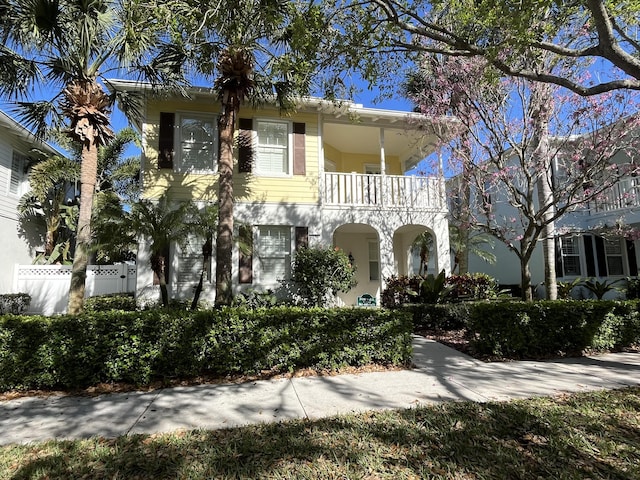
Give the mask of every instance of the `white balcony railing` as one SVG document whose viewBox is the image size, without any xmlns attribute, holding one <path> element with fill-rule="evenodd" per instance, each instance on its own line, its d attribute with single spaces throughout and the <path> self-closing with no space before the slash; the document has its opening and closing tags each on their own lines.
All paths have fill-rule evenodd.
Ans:
<svg viewBox="0 0 640 480">
<path fill-rule="evenodd" d="M 609 189 L 602 193 L 594 203 L 594 210 L 599 213 L 603 212 L 607 212 L 640 206 L 640 178 L 625 178 L 620 180 Z"/>
<path fill-rule="evenodd" d="M 325 205 L 351 206 L 392 207 L 399 207 L 417 209 L 444 209 L 443 188 L 443 180 L 437 177 L 429 177 L 344 173 L 329 172 L 325 173 L 323 198 Z"/>
</svg>

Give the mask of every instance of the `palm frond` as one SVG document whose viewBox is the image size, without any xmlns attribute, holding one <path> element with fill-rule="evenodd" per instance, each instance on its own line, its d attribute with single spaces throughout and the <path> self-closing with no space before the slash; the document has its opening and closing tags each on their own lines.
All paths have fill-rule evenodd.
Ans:
<svg viewBox="0 0 640 480">
<path fill-rule="evenodd" d="M 17 102 L 15 108 L 11 111 L 20 121 L 24 125 L 33 132 L 37 138 L 46 138 L 49 134 L 50 130 L 59 128 L 64 125 L 64 118 L 54 102 L 46 100 L 32 102 Z"/>
<path fill-rule="evenodd" d="M 22 98 L 26 96 L 30 90 L 30 85 L 42 77 L 42 75 L 37 63 L 30 59 L 25 58 L 5 46 L 0 45 L 0 96 L 4 96 L 8 98 Z"/>
</svg>

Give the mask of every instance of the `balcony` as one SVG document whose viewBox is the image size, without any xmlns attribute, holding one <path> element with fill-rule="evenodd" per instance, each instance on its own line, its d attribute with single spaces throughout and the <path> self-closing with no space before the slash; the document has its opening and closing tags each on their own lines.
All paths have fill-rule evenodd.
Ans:
<svg viewBox="0 0 640 480">
<path fill-rule="evenodd" d="M 428 210 L 441 211 L 445 209 L 443 179 L 436 177 L 428 177 L 372 174 L 344 173 L 329 172 L 324 174 L 323 199 L 324 204 L 328 206 L 338 206 L 386 208 L 398 208 L 418 210 Z"/>
<path fill-rule="evenodd" d="M 621 179 L 609 189 L 602 193 L 594 203 L 594 213 L 603 213 L 638 207 L 640 204 L 640 178 L 629 177 Z"/>
</svg>

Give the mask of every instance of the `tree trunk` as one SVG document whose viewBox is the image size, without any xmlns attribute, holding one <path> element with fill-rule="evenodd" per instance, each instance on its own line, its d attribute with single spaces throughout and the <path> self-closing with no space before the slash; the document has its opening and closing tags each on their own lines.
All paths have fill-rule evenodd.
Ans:
<svg viewBox="0 0 640 480">
<path fill-rule="evenodd" d="M 529 263 L 529 259 L 522 257 L 520 258 L 521 268 L 521 290 L 522 288 L 521 296 L 522 300 L 529 302 L 533 300 L 532 290 L 531 285 L 531 275 Z"/>
<path fill-rule="evenodd" d="M 94 139 L 86 142 L 83 146 L 81 157 L 81 173 L 80 180 L 81 184 L 79 214 L 77 227 L 76 242 L 72 270 L 69 294 L 68 313 L 74 315 L 81 313 L 83 308 L 85 291 L 86 273 L 89 258 L 91 239 L 91 221 L 93 202 L 97 175 L 98 149 Z"/>
<path fill-rule="evenodd" d="M 557 299 L 557 282 L 555 264 L 555 223 L 553 219 L 555 212 L 552 182 L 552 163 L 549 148 L 549 120 L 552 97 L 549 85 L 534 84 L 532 88 L 532 103 L 534 136 L 533 149 L 533 160 L 537 167 L 539 174 L 537 185 L 538 193 L 538 205 L 541 215 L 545 281 L 546 298 L 552 300 Z"/>
<path fill-rule="evenodd" d="M 216 294 L 215 303 L 216 307 L 231 305 L 232 299 L 232 254 L 234 221 L 233 216 L 233 143 L 235 128 L 239 107 L 239 102 L 234 92 L 224 91 L 223 96 L 223 112 L 219 120 L 220 140 L 220 151 L 218 163 L 219 181 L 219 193 L 218 200 L 219 204 L 216 243 Z"/>
<path fill-rule="evenodd" d="M 157 277 L 160 289 L 161 299 L 162 305 L 166 308 L 169 304 L 168 292 L 166 280 L 166 259 L 164 255 L 152 255 L 150 260 L 153 271 Z"/>
<path fill-rule="evenodd" d="M 212 250 L 212 239 L 210 235 L 206 240 L 202 247 L 203 260 L 203 264 L 201 272 L 199 281 L 194 293 L 194 297 L 192 301 L 191 310 L 195 310 L 197 307 L 201 293 L 203 289 L 203 285 L 206 268 L 207 264 L 211 258 Z"/>
<path fill-rule="evenodd" d="M 460 187 L 460 196 L 461 208 L 459 222 L 460 245 L 461 249 L 457 254 L 458 272 L 461 275 L 467 273 L 469 268 L 469 245 L 470 219 L 471 215 L 470 210 L 471 189 L 470 188 L 471 166 L 471 150 L 469 145 L 468 132 L 462 140 L 463 167 L 462 178 L 462 183 Z"/>
</svg>

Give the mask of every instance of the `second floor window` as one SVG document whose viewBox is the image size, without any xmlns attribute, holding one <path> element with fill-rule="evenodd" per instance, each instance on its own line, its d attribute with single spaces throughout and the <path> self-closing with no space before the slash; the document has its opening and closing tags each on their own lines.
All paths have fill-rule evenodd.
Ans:
<svg viewBox="0 0 640 480">
<path fill-rule="evenodd" d="M 26 172 L 28 160 L 26 156 L 14 151 L 12 158 L 9 187 L 9 194 L 20 196 L 25 193 L 28 187 L 27 182 L 27 176 Z"/>
<path fill-rule="evenodd" d="M 177 165 L 177 170 L 181 172 L 211 172 L 215 170 L 217 165 L 217 147 L 218 141 L 217 122 L 215 116 L 209 115 L 187 114 L 180 114 L 179 121 L 178 137 L 180 150 Z"/>
<path fill-rule="evenodd" d="M 256 169 L 258 174 L 279 176 L 282 175 L 288 175 L 290 171 L 289 138 L 289 126 L 288 122 L 259 120 L 257 123 L 257 150 Z"/>
</svg>

